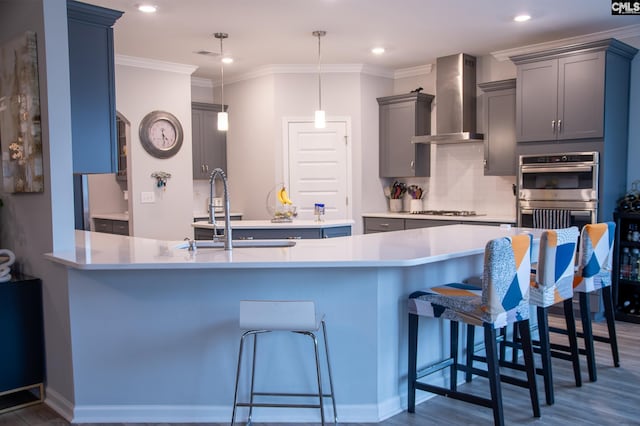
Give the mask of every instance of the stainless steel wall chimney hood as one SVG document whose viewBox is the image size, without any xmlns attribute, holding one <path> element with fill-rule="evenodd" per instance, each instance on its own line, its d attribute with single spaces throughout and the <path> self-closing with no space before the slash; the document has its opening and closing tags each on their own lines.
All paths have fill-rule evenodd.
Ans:
<svg viewBox="0 0 640 426">
<path fill-rule="evenodd" d="M 437 58 L 436 63 L 436 91 L 435 95 L 436 109 L 436 128 L 437 134 L 433 135 L 416 136 L 411 139 L 413 143 L 441 144 L 448 143 L 460 143 L 479 142 L 483 141 L 483 135 L 476 133 L 476 58 L 463 53 Z"/>
</svg>

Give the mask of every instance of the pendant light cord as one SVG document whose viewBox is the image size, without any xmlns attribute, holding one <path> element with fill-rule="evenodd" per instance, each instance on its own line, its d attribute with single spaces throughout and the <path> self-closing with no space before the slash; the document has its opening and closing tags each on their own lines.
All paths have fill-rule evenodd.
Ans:
<svg viewBox="0 0 640 426">
<path fill-rule="evenodd" d="M 223 112 L 225 111 L 224 104 L 224 65 L 223 58 L 224 60 L 223 47 L 223 38 L 225 37 L 220 37 L 220 52 L 221 60 L 220 58 L 221 68 L 221 107 Z"/>
<path fill-rule="evenodd" d="M 322 110 L 322 105 L 321 84 L 321 38 L 323 34 L 319 31 L 317 31 L 318 43 L 318 90 L 319 110 Z"/>
</svg>

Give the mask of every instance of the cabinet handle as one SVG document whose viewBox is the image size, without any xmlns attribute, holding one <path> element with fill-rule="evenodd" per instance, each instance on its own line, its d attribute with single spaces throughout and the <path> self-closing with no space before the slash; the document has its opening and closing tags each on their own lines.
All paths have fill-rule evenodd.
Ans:
<svg viewBox="0 0 640 426">
<path fill-rule="evenodd" d="M 488 162 L 485 158 L 483 161 L 483 164 L 486 169 L 488 165 Z"/>
<path fill-rule="evenodd" d="M 558 133 L 561 133 L 562 120 L 558 120 Z"/>
<path fill-rule="evenodd" d="M 205 164 L 206 172 L 209 172 L 209 167 L 210 166 L 206 165 Z"/>
<path fill-rule="evenodd" d="M 411 170 L 414 170 L 415 168 L 415 161 L 413 160 L 411 161 L 410 162 L 410 166 Z"/>
<path fill-rule="evenodd" d="M 551 129 L 552 127 L 552 132 L 555 133 L 555 131 L 556 121 L 554 120 L 552 120 L 552 124 Z"/>
<path fill-rule="evenodd" d="M 204 173 L 205 172 L 204 165 L 201 165 L 201 171 Z"/>
<path fill-rule="evenodd" d="M 389 223 L 380 223 L 379 226 L 382 227 L 388 227 L 390 226 Z"/>
</svg>

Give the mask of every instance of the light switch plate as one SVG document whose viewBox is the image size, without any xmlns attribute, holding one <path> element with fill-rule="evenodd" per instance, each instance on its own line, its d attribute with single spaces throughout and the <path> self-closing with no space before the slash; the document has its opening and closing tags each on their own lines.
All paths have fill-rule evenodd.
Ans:
<svg viewBox="0 0 640 426">
<path fill-rule="evenodd" d="M 154 203 L 155 201 L 155 196 L 154 192 L 141 192 L 141 203 Z"/>
</svg>

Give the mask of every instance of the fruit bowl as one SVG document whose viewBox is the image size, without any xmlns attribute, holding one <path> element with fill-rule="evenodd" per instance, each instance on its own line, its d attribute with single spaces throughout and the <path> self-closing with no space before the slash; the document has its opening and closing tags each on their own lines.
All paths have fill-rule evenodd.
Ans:
<svg viewBox="0 0 640 426">
<path fill-rule="evenodd" d="M 283 223 L 292 222 L 293 218 L 297 216 L 297 208 L 289 198 L 284 183 L 279 183 L 270 190 L 267 196 L 266 205 L 267 210 L 272 218 L 271 221 L 275 223 Z"/>
</svg>

